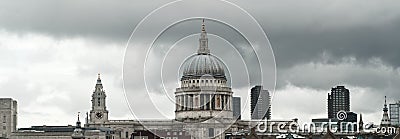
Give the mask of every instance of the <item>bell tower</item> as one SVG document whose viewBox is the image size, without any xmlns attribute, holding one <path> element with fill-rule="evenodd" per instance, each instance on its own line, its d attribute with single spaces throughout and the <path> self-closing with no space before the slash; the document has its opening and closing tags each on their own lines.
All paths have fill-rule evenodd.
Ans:
<svg viewBox="0 0 400 139">
<path fill-rule="evenodd" d="M 102 124 L 108 121 L 108 111 L 106 108 L 106 95 L 104 89 L 103 91 L 103 86 L 101 82 L 100 75 L 99 73 L 98 76 L 97 82 L 95 86 L 95 90 L 93 91 L 91 103 L 92 103 L 92 108 L 90 111 L 90 116 L 89 124 Z"/>
</svg>

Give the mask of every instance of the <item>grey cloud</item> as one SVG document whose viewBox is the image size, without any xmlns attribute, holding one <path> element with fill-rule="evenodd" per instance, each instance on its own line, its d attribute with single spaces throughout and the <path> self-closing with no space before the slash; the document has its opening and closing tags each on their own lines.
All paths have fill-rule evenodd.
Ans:
<svg viewBox="0 0 400 139">
<path fill-rule="evenodd" d="M 131 1 L 125 0 L 116 2 L 114 1 L 96 1 L 92 0 L 86 1 L 62 1 L 40 0 L 38 1 L 2 1 L 0 7 L 0 27 L 4 28 L 8 30 L 22 33 L 27 32 L 35 32 L 49 34 L 52 36 L 65 37 L 75 36 L 92 37 L 103 39 L 118 40 L 123 39 L 127 40 L 131 32 L 137 23 L 148 13 L 165 2 L 159 2 Z"/>
<path fill-rule="evenodd" d="M 328 52 L 340 58 L 344 56 L 354 56 L 361 61 L 373 57 L 379 57 L 386 62 L 399 66 L 395 59 L 400 59 L 396 53 L 399 48 L 398 44 L 400 43 L 398 38 L 400 27 L 400 12 L 396 6 L 400 3 L 397 1 L 356 1 L 312 1 L 294 4 L 290 1 L 270 2 L 264 5 L 260 4 L 254 5 L 249 3 L 247 10 L 253 11 L 254 15 L 268 34 L 276 55 L 278 67 L 287 67 L 299 63 L 303 63 L 318 58 L 317 56 L 323 52 Z M 354 8 L 356 7 L 364 7 L 362 8 Z"/>
<path fill-rule="evenodd" d="M 396 87 L 392 84 L 400 83 L 400 79 L 399 68 L 384 64 L 379 58 L 373 58 L 369 59 L 367 63 L 358 62 L 358 60 L 353 57 L 346 57 L 341 60 L 341 62 L 329 63 L 321 61 L 315 62 L 310 62 L 302 64 L 297 64 L 294 66 L 278 71 L 278 83 L 282 85 L 287 81 L 296 85 L 322 89 L 331 87 L 331 86 L 343 84 L 348 84 L 361 87 L 372 87 L 378 89 L 383 89 L 392 87 Z M 330 59 L 329 57 L 324 59 Z"/>
<path fill-rule="evenodd" d="M 350 86 L 355 94 L 352 105 L 355 111 L 374 113 L 381 111 L 381 101 L 375 96 L 382 97 L 387 94 L 393 101 L 400 98 L 397 92 L 399 81 L 399 53 L 400 12 L 398 8 L 399 2 L 395 0 L 387 1 L 358 0 L 352 1 L 329 1 L 311 0 L 299 3 L 285 0 L 279 1 L 269 1 L 255 0 L 250 2 L 237 0 L 235 2 L 253 15 L 268 35 L 275 53 L 278 69 L 278 91 L 289 91 L 284 87 L 289 83 L 299 87 L 327 93 L 331 87 L 342 83 Z M 104 87 L 108 90 L 108 102 L 113 113 L 119 117 L 127 114 L 118 109 L 123 96 L 118 93 L 122 83 L 118 61 L 122 59 L 124 45 L 134 27 L 147 14 L 154 9 L 170 1 L 117 1 L 64 1 L 41 0 L 37 1 L 2 1 L 0 5 L 0 29 L 23 35 L 31 33 L 36 33 L 61 39 L 79 38 L 96 42 L 88 44 L 84 50 L 86 57 L 81 57 L 70 53 L 60 56 L 53 56 L 51 52 L 32 54 L 28 61 L 24 58 L 12 56 L 6 49 L 4 55 L 0 55 L 6 61 L 1 63 L 10 67 L 16 66 L 11 61 L 21 62 L 17 68 L 22 69 L 31 69 L 32 65 L 28 64 L 42 63 L 48 59 L 55 59 L 69 56 L 75 58 L 76 74 L 80 78 L 84 78 L 91 83 L 70 85 L 75 91 L 90 90 L 87 94 L 91 93 L 93 76 L 100 72 L 113 78 L 105 81 L 111 83 Z M 138 90 L 137 86 L 143 86 L 143 77 L 135 77 L 126 88 L 135 92 L 143 92 L 146 90 Z M 23 79 L 17 78 L 1 85 L 2 89 L 25 88 L 21 83 Z M 321 110 L 305 112 L 310 105 L 303 105 L 298 112 L 307 115 L 317 115 L 323 111 L 323 107 L 317 107 Z M 108 55 L 110 49 L 97 49 L 103 47 L 102 43 L 115 43 L 117 48 L 111 49 L 112 55 Z M 212 50 L 216 53 L 220 53 L 222 58 L 228 57 L 235 52 L 223 54 L 225 46 Z M 79 103 L 85 104 L 84 109 L 88 109 L 89 98 L 79 97 Z M 230 66 L 232 72 L 241 73 L 244 67 Z M 8 96 L 23 96 L 27 90 L 19 90 Z M 246 85 L 246 81 L 239 80 L 232 84 L 241 87 Z M 30 102 L 27 97 L 34 94 L 29 94 L 23 97 L 18 97 L 21 102 Z M 82 106 L 75 106 L 66 109 L 67 113 L 71 113 Z M 137 72 L 135 65 L 126 69 L 130 72 Z M 371 100 L 370 107 L 362 107 L 366 100 Z M 282 103 L 273 104 L 279 106 L 296 106 L 293 104 L 286 104 Z M 171 77 L 167 79 L 169 85 L 177 80 Z M 287 112 L 274 109 L 278 116 Z M 379 59 L 378 64 L 374 64 L 374 59 Z M 28 67 L 19 67 L 19 66 L 27 63 Z M 64 86 L 58 89 L 70 90 Z M 57 82 L 57 78 L 46 77 L 51 79 Z M 131 96 L 132 101 L 138 98 Z"/>
<path fill-rule="evenodd" d="M 395 60 L 399 58 L 394 50 L 398 49 L 400 24 L 400 12 L 395 5 L 399 5 L 399 1 L 382 1 L 384 2 L 358 0 L 349 2 L 339 1 L 335 2 L 310 0 L 305 2 L 295 4 L 291 1 L 264 1 L 256 0 L 250 2 L 233 1 L 254 16 L 268 34 L 276 55 L 278 67 L 286 67 L 299 62 L 305 62 L 315 59 L 317 54 L 327 51 L 339 57 L 346 56 L 354 56 L 359 59 L 367 59 L 373 56 L 379 57 L 391 64 L 399 66 Z M 12 1 L 2 2 L 0 14 L 0 27 L 4 29 L 19 32 L 38 32 L 58 36 L 74 36 L 93 37 L 99 41 L 116 41 L 121 44 L 125 43 L 134 27 L 147 13 L 170 1 L 154 1 L 150 2 L 138 1 L 122 1 L 118 2 L 106 1 L 101 2 L 95 1 L 57 1 L 42 0 L 33 2 L 24 2 Z M 354 8 L 360 6 L 364 8 Z"/>
</svg>

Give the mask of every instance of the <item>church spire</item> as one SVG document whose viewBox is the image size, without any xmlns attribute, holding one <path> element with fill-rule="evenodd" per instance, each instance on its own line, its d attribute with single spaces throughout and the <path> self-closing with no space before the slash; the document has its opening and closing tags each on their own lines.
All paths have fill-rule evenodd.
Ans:
<svg viewBox="0 0 400 139">
<path fill-rule="evenodd" d="M 103 84 L 101 82 L 100 73 L 98 73 L 98 77 L 96 85 L 97 84 Z"/>
<path fill-rule="evenodd" d="M 362 114 L 360 114 L 359 127 L 358 128 L 360 132 L 363 132 L 364 128 L 364 122 L 363 124 Z"/>
<path fill-rule="evenodd" d="M 387 104 L 386 101 L 387 103 L 386 97 L 385 95 L 385 101 L 383 110 L 384 112 L 388 112 Z"/>
<path fill-rule="evenodd" d="M 80 116 L 80 112 L 78 112 L 77 118 L 76 127 L 79 128 L 81 127 Z"/>
<path fill-rule="evenodd" d="M 203 19 L 202 22 L 202 32 L 205 32 L 205 19 Z"/>
<path fill-rule="evenodd" d="M 103 91 L 103 87 L 100 76 L 100 73 L 98 73 L 98 76 L 97 81 L 95 87 L 95 91 Z"/>
<path fill-rule="evenodd" d="M 210 52 L 210 50 L 208 48 L 208 41 L 207 34 L 205 28 L 205 20 L 203 19 L 202 25 L 201 36 L 199 40 L 200 45 L 198 50 L 198 54 L 209 54 Z"/>
<path fill-rule="evenodd" d="M 385 102 L 383 110 L 383 116 L 381 122 L 381 126 L 386 126 L 384 127 L 390 126 L 391 122 L 390 124 L 390 119 L 388 115 L 388 110 L 386 102 L 386 95 L 385 97 Z"/>
<path fill-rule="evenodd" d="M 81 128 L 81 123 L 79 119 L 79 116 L 80 112 L 78 112 L 78 118 L 75 129 L 74 130 L 72 136 L 71 134 L 72 139 L 84 139 L 83 130 Z"/>
</svg>

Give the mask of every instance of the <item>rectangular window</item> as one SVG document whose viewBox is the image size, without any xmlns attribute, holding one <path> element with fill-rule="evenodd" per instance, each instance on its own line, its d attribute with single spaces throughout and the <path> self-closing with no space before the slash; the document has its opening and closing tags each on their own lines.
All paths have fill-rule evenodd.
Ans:
<svg viewBox="0 0 400 139">
<path fill-rule="evenodd" d="M 184 95 L 185 105 L 184 103 L 185 110 L 188 110 L 189 103 L 188 102 L 188 95 Z"/>
<path fill-rule="evenodd" d="M 210 110 L 210 95 L 207 94 L 206 97 L 206 110 Z"/>
<path fill-rule="evenodd" d="M 209 128 L 209 137 L 214 137 L 214 129 L 213 128 Z"/>
<path fill-rule="evenodd" d="M 191 110 L 193 110 L 195 105 L 194 102 L 194 96 L 195 95 L 191 94 L 189 95 L 190 109 Z"/>
<path fill-rule="evenodd" d="M 211 110 L 215 110 L 215 96 L 212 96 L 211 100 L 210 104 L 211 102 Z"/>
<path fill-rule="evenodd" d="M 224 109 L 225 109 L 225 101 L 226 103 L 225 98 L 226 98 L 225 95 L 220 96 L 222 97 L 221 100 L 222 101 L 221 104 L 221 108 Z"/>
<path fill-rule="evenodd" d="M 204 94 L 200 94 L 200 109 L 203 110 L 204 110 L 204 99 L 205 95 Z"/>
<path fill-rule="evenodd" d="M 3 123 L 6 123 L 6 116 L 3 116 Z"/>
<path fill-rule="evenodd" d="M 126 138 L 129 138 L 129 134 L 130 133 L 126 132 Z"/>
</svg>

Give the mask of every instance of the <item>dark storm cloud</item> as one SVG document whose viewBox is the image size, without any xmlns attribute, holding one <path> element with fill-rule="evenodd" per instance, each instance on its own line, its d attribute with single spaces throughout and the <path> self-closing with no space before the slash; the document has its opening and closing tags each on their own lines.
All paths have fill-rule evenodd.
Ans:
<svg viewBox="0 0 400 139">
<path fill-rule="evenodd" d="M 398 36 L 400 36 L 400 17 L 394 21 L 396 24 L 371 26 L 365 26 L 361 25 L 353 28 L 348 28 L 322 31 L 313 28 L 288 31 L 270 31 L 270 38 L 274 48 L 277 61 L 279 67 L 285 67 L 310 61 L 315 61 L 318 56 L 324 52 L 330 53 L 339 60 L 343 57 L 348 56 L 354 56 L 358 59 L 363 60 L 362 62 L 366 62 L 369 58 L 378 57 L 387 62 L 397 67 L 400 66 L 400 63 L 397 61 L 400 57 L 398 53 L 400 49 Z M 330 62 L 336 62 L 334 60 Z"/>
<path fill-rule="evenodd" d="M 147 14 L 152 10 L 158 7 L 159 3 L 155 2 L 135 1 L 129 1 L 125 0 L 116 2 L 114 1 L 97 1 L 93 0 L 85 1 L 63 1 L 40 0 L 36 1 L 2 1 L 0 5 L 0 27 L 8 30 L 22 33 L 27 32 L 37 32 L 52 35 L 50 36 L 67 37 L 73 36 L 96 37 L 103 39 L 117 40 L 124 39 L 125 42 L 136 24 Z"/>
<path fill-rule="evenodd" d="M 359 59 L 367 59 L 371 57 L 379 57 L 386 62 L 399 67 L 399 62 L 395 61 L 400 58 L 396 53 L 399 48 L 400 24 L 400 12 L 395 5 L 399 5 L 399 1 L 385 1 L 381 2 L 356 0 L 351 2 L 345 1 L 322 1 L 309 0 L 305 2 L 295 4 L 291 1 L 264 1 L 256 0 L 251 2 L 233 1 L 254 16 L 268 34 L 273 47 L 277 61 L 278 67 L 287 67 L 296 64 L 316 59 L 319 54 L 326 51 L 340 58 L 344 56 L 354 56 Z M 125 43 L 136 24 L 150 12 L 169 1 L 146 2 L 142 1 L 121 1 L 117 2 L 109 1 L 62 1 L 40 0 L 38 1 L 3 1 L 0 7 L 0 27 L 7 30 L 22 32 L 38 32 L 58 36 L 68 36 L 101 37 L 97 40 L 110 40 Z"/>
<path fill-rule="evenodd" d="M 278 76 L 278 88 L 284 87 L 287 82 L 292 83 L 298 86 L 309 87 L 319 89 L 325 89 L 329 91 L 330 87 L 340 84 L 345 84 L 362 87 L 369 87 L 382 91 L 374 93 L 387 94 L 393 94 L 392 98 L 399 98 L 400 96 L 388 90 L 395 90 L 393 84 L 400 84 L 398 71 L 400 55 L 400 38 L 400 10 L 394 5 L 400 5 L 399 1 L 336 1 L 316 1 L 312 0 L 301 3 L 295 3 L 284 0 L 277 2 L 268 1 L 263 4 L 251 4 L 241 3 L 243 7 L 251 13 L 259 22 L 268 35 L 273 48 L 276 59 Z M 352 62 L 348 61 L 353 58 Z"/>
<path fill-rule="evenodd" d="M 395 5 L 400 3 L 396 1 L 386 1 L 382 2 L 370 1 L 325 1 L 325 2 L 310 0 L 306 2 L 294 4 L 290 1 L 254 1 L 250 3 L 238 1 L 233 1 L 252 14 L 268 34 L 274 50 L 278 67 L 286 67 L 316 59 L 321 52 L 329 52 L 340 58 L 344 56 L 354 56 L 360 60 L 372 57 L 379 57 L 386 62 L 399 67 L 399 62 L 395 61 L 400 58 L 398 54 L 400 39 L 397 39 L 400 34 L 400 12 Z M 136 24 L 150 12 L 169 1 L 154 2 L 130 1 L 121 1 L 117 2 L 107 1 L 100 2 L 96 1 L 62 1 L 40 0 L 38 1 L 3 1 L 0 7 L 0 27 L 7 30 L 22 32 L 39 32 L 56 36 L 70 36 L 99 37 L 103 40 L 111 40 L 125 43 Z M 363 8 L 353 8 L 360 6 Z"/>
<path fill-rule="evenodd" d="M 255 17 L 261 24 L 268 35 L 274 49 L 278 67 L 286 67 L 314 60 L 323 52 L 328 52 L 335 56 L 340 60 L 342 56 L 355 56 L 356 58 L 364 61 L 372 57 L 379 57 L 383 60 L 395 66 L 400 66 L 399 62 L 395 61 L 400 58 L 397 53 L 400 49 L 398 36 L 400 36 L 400 11 L 396 5 L 400 5 L 399 1 L 357 1 L 311 1 L 295 4 L 291 1 L 265 2 L 266 4 L 259 4 L 255 5 L 249 4 L 246 7 Z"/>
</svg>

